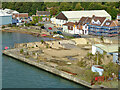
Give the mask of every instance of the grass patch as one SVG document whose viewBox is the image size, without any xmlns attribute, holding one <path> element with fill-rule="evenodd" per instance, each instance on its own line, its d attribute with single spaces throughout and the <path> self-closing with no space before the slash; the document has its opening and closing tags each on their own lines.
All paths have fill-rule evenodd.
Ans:
<svg viewBox="0 0 120 90">
<path fill-rule="evenodd" d="M 22 54 L 24 50 L 22 48 L 20 51 L 21 55 Z"/>
<path fill-rule="evenodd" d="M 75 37 L 69 36 L 64 36 L 65 39 L 73 39 Z"/>
</svg>

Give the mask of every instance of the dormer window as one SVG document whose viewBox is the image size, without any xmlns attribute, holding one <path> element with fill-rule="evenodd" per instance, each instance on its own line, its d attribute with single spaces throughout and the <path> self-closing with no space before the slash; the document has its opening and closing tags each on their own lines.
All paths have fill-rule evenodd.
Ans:
<svg viewBox="0 0 120 90">
<path fill-rule="evenodd" d="M 100 24 L 100 22 L 97 23 Z"/>
<path fill-rule="evenodd" d="M 95 21 L 93 19 L 92 23 L 95 24 L 101 24 L 101 22 L 99 20 Z"/>
<path fill-rule="evenodd" d="M 97 20 L 97 24 L 101 24 L 99 20 Z"/>
<path fill-rule="evenodd" d="M 110 25 L 110 23 L 108 22 L 106 22 L 106 25 Z"/>
</svg>

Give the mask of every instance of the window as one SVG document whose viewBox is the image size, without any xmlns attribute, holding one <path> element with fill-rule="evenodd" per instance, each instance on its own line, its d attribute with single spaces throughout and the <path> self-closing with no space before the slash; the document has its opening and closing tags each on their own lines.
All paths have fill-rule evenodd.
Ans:
<svg viewBox="0 0 120 90">
<path fill-rule="evenodd" d="M 108 22 L 106 22 L 106 25 L 110 25 L 110 23 Z"/>
<path fill-rule="evenodd" d="M 100 22 L 97 23 L 100 24 Z"/>
</svg>

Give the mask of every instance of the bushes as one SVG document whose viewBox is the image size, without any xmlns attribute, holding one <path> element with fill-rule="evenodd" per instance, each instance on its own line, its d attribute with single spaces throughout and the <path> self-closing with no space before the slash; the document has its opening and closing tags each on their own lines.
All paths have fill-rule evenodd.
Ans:
<svg viewBox="0 0 120 90">
<path fill-rule="evenodd" d="M 86 66 L 86 61 L 82 60 L 77 63 L 79 65 L 77 66 L 84 67 Z"/>
<path fill-rule="evenodd" d="M 12 27 L 12 24 L 8 24 L 8 27 Z"/>
<path fill-rule="evenodd" d="M 89 56 L 93 56 L 93 54 L 88 52 L 87 54 L 88 58 Z"/>
<path fill-rule="evenodd" d="M 93 72 L 90 70 L 85 70 L 84 73 L 85 78 L 91 80 L 92 80 L 94 76 L 98 76 L 98 73 L 94 72 Z"/>
<path fill-rule="evenodd" d="M 24 50 L 22 48 L 20 51 L 21 55 L 22 54 Z"/>
<path fill-rule="evenodd" d="M 39 24 L 38 22 L 38 26 L 41 26 L 40 22 Z"/>
<path fill-rule="evenodd" d="M 32 21 L 31 20 L 30 25 L 35 25 L 35 23 L 36 22 Z"/>
<path fill-rule="evenodd" d="M 103 58 L 104 60 L 104 56 L 98 52 L 95 56 L 93 60 L 94 60 L 95 64 L 101 65 L 103 63 L 102 60 Z M 98 64 L 97 62 L 98 59 Z"/>
<path fill-rule="evenodd" d="M 41 40 L 42 45 L 44 42 L 44 40 Z"/>
<path fill-rule="evenodd" d="M 108 64 L 104 66 L 105 71 L 108 72 L 108 75 L 112 75 L 110 74 L 115 73 L 117 76 L 118 74 L 118 65 L 112 62 L 108 63 Z"/>
<path fill-rule="evenodd" d="M 44 25 L 45 24 L 38 23 L 38 27 L 39 26 L 43 27 Z"/>
<path fill-rule="evenodd" d="M 11 26 L 16 27 L 16 25 L 14 24 Z"/>
<path fill-rule="evenodd" d="M 48 45 L 46 45 L 46 48 L 48 48 Z"/>
<path fill-rule="evenodd" d="M 45 26 L 43 25 L 45 24 L 41 24 L 41 27 Z"/>
<path fill-rule="evenodd" d="M 104 37 L 102 35 L 101 38 L 100 38 L 103 43 L 104 43 Z"/>
<path fill-rule="evenodd" d="M 5 28 L 4 24 L 2 27 L 3 28 Z"/>
<path fill-rule="evenodd" d="M 26 24 L 24 25 L 29 27 L 30 25 L 30 23 L 24 23 Z"/>
<path fill-rule="evenodd" d="M 56 30 L 55 32 L 54 30 L 53 34 L 57 34 Z"/>
<path fill-rule="evenodd" d="M 64 36 L 64 38 L 69 39 L 73 39 L 75 37 L 69 36 Z"/>
</svg>

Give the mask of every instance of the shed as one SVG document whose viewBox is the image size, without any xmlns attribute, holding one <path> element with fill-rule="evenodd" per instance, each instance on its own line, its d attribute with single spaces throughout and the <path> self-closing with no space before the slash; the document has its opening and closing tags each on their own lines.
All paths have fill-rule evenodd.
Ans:
<svg viewBox="0 0 120 90">
<path fill-rule="evenodd" d="M 105 45 L 101 44 L 94 44 L 96 45 L 92 45 L 92 53 L 94 56 L 97 51 L 101 54 L 103 54 L 105 51 L 107 54 L 108 55 L 113 55 L 113 62 L 116 62 L 114 63 L 118 62 L 118 44 Z"/>
<path fill-rule="evenodd" d="M 113 53 L 118 52 L 118 44 L 105 45 L 101 44 L 94 44 L 96 45 L 92 45 L 92 54 L 95 54 L 97 51 L 101 53 L 102 55 L 104 51 L 108 54 L 109 54 Z"/>
</svg>

